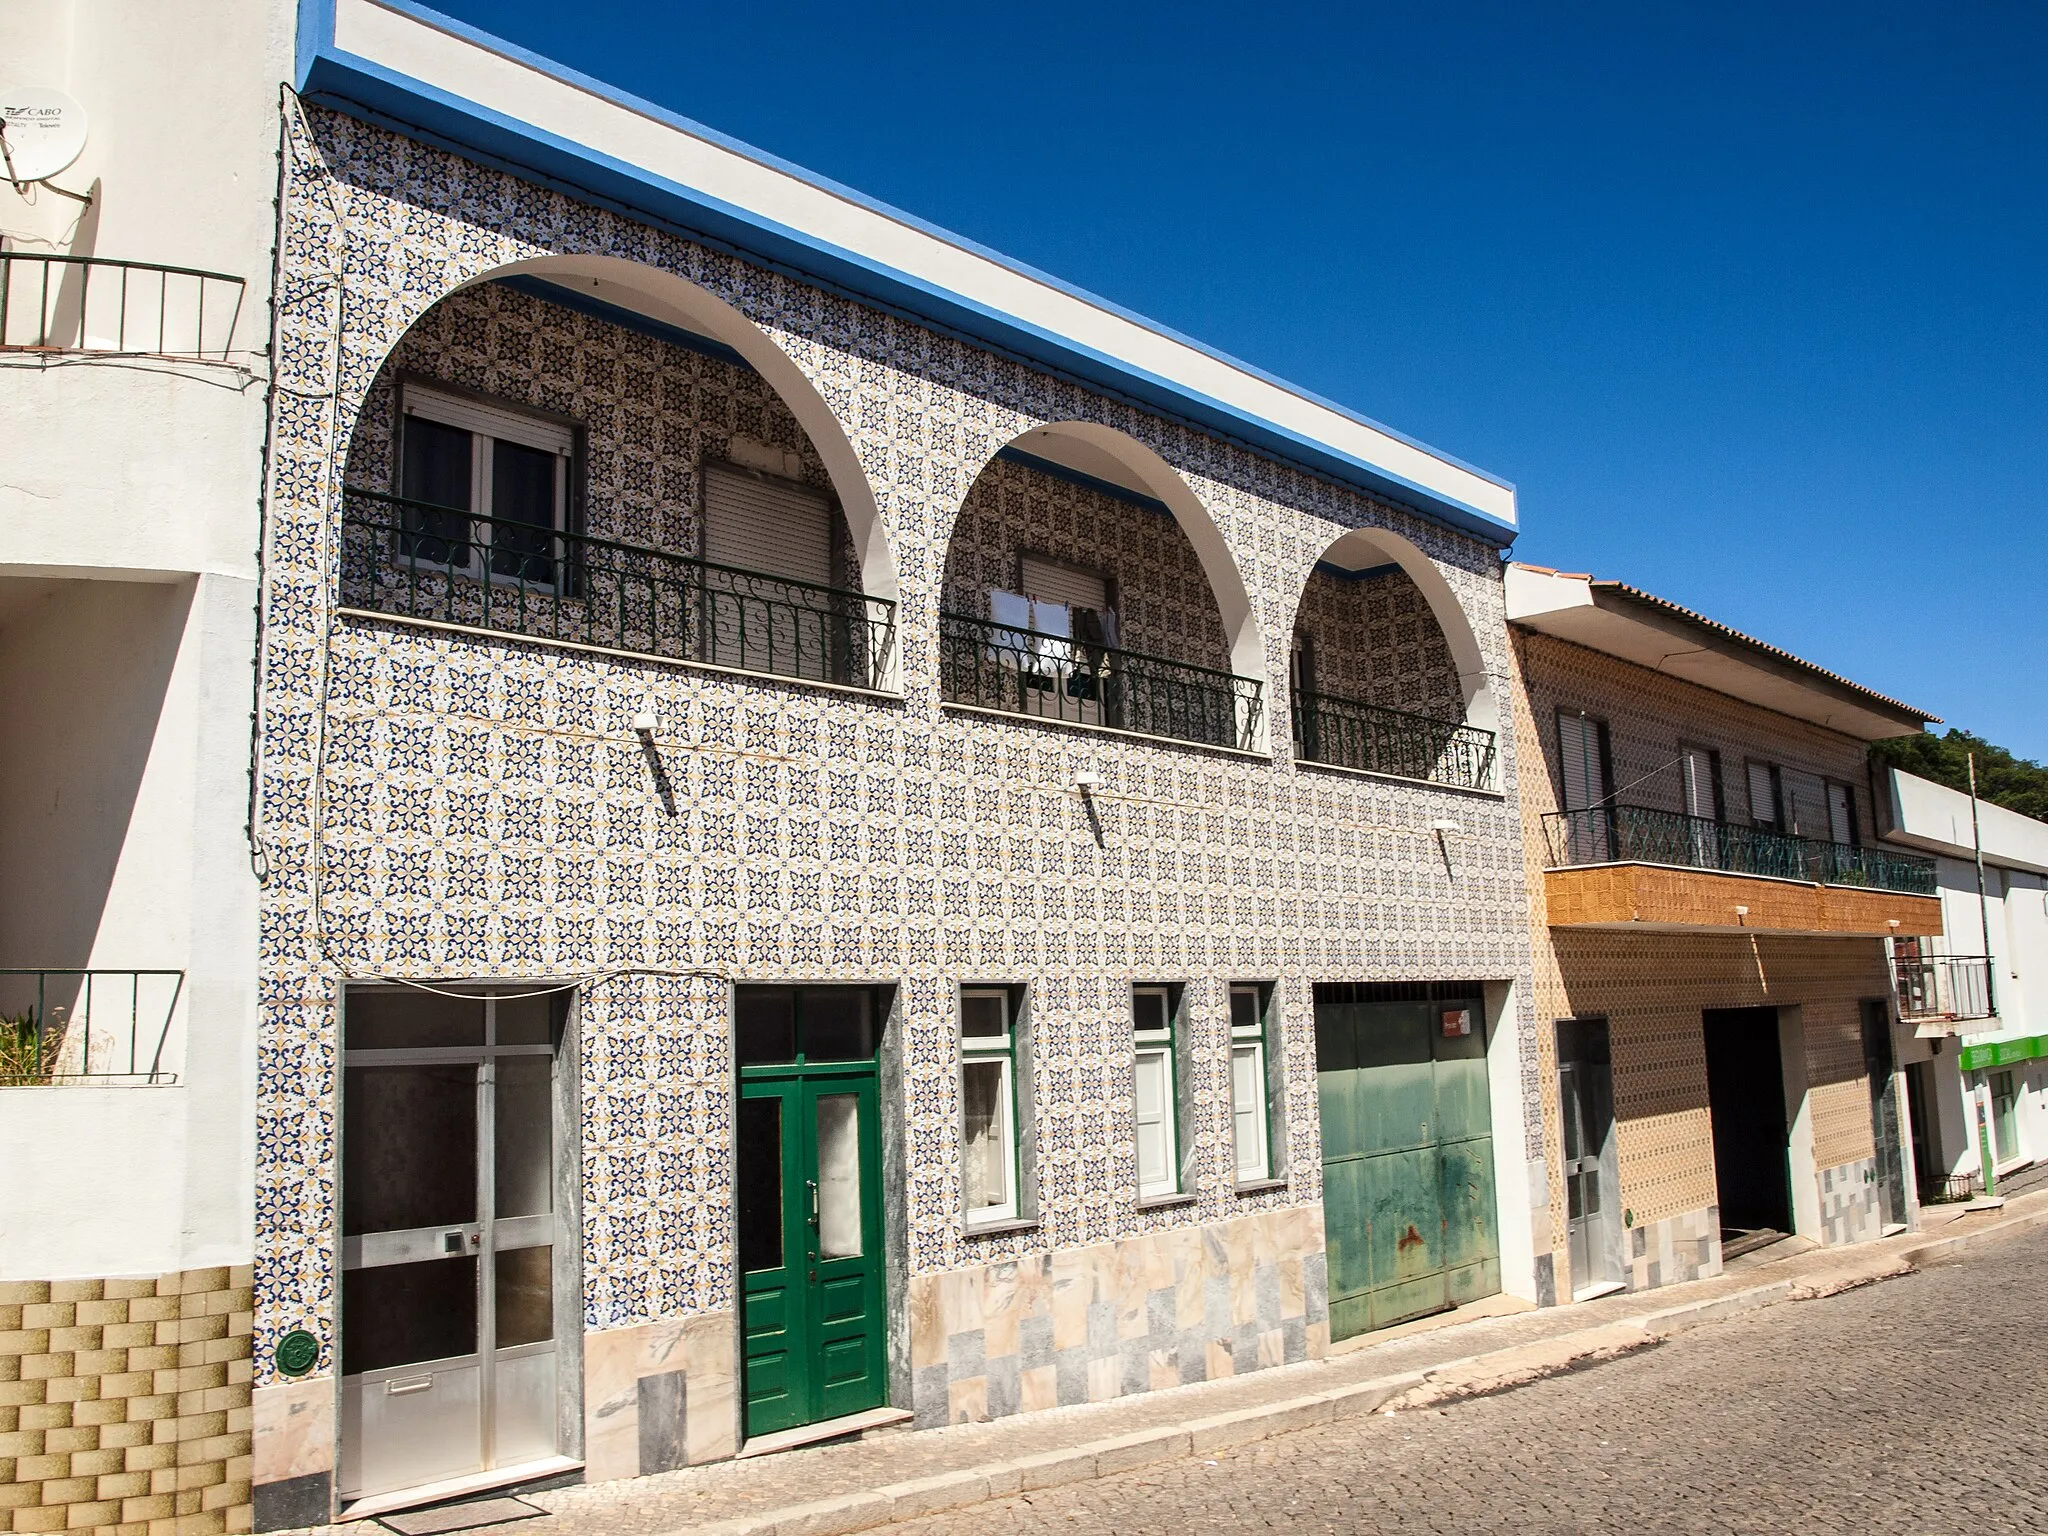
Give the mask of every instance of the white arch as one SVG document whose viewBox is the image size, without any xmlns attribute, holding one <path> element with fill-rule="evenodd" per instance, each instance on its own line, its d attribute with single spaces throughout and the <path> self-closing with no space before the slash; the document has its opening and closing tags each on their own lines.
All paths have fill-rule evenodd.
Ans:
<svg viewBox="0 0 2048 1536">
<path fill-rule="evenodd" d="M 823 463 L 843 511 L 855 549 L 863 593 L 894 601 L 899 594 L 896 566 L 872 487 L 843 427 L 806 373 L 754 323 L 732 306 L 678 274 L 623 258 L 593 255 L 537 257 L 506 264 L 474 277 L 450 292 L 511 276 L 526 275 L 546 280 L 578 294 L 723 343 L 735 351 L 763 377 L 800 423 Z"/>
<path fill-rule="evenodd" d="M 1237 675 L 1267 683 L 1266 650 L 1241 573 L 1212 515 L 1178 472 L 1154 451 L 1121 431 L 1090 421 L 1060 421 L 1029 430 L 1004 445 L 1147 496 L 1164 504 L 1192 545 L 1218 608 L 1230 654 L 1231 668 Z"/>
<path fill-rule="evenodd" d="M 1420 590 L 1446 641 L 1457 670 L 1467 725 L 1499 733 L 1499 710 L 1478 638 L 1469 618 L 1437 564 L 1410 540 L 1383 528 L 1357 528 L 1336 537 L 1318 559 L 1354 570 L 1391 563 L 1398 564 Z M 1300 600 L 1296 604 L 1297 622 Z"/>
<path fill-rule="evenodd" d="M 1234 674 L 1260 682 L 1265 701 L 1252 736 L 1254 750 L 1269 751 L 1273 703 L 1264 640 L 1239 568 L 1208 508 L 1175 469 L 1149 447 L 1117 429 L 1089 421 L 1065 420 L 1030 429 L 1003 445 L 1149 497 L 1165 505 L 1195 551 L 1220 616 Z"/>
</svg>

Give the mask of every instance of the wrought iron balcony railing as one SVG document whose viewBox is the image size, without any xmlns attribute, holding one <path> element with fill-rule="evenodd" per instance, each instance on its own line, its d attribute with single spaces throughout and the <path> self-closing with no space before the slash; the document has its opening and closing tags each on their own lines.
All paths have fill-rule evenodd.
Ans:
<svg viewBox="0 0 2048 1536">
<path fill-rule="evenodd" d="M 0 351 L 111 353 L 222 361 L 229 355 L 244 295 L 244 278 L 194 269 L 94 257 L 9 251 L 0 253 Z"/>
<path fill-rule="evenodd" d="M 667 551 L 351 488 L 345 494 L 340 590 L 344 607 L 636 654 L 873 689 L 883 685 L 896 636 L 895 603 L 856 592 L 724 566 Z"/>
<path fill-rule="evenodd" d="M 0 1087 L 122 1083 L 167 1084 L 176 1080 L 164 1061 L 171 1023 L 181 997 L 185 972 L 179 970 L 34 969 L 0 968 Z"/>
<path fill-rule="evenodd" d="M 1326 764 L 1471 789 L 1490 789 L 1494 783 L 1495 733 L 1460 722 L 1403 711 L 1326 694 L 1298 693 L 1293 698 L 1294 743 L 1297 757 Z"/>
<path fill-rule="evenodd" d="M 1213 746 L 1249 749 L 1256 738 L 1263 707 L 1262 682 L 1187 662 L 1119 649 L 952 613 L 940 614 L 941 689 L 946 701 L 1021 715 L 1108 727 Z"/>
<path fill-rule="evenodd" d="M 1814 840 L 1646 807 L 1621 805 L 1546 814 L 1543 821 L 1551 867 L 1635 862 L 1794 880 L 1823 885 L 1870 888 L 1909 894 L 1933 895 L 1936 890 L 1936 866 L 1933 858 L 1885 850 Z"/>
<path fill-rule="evenodd" d="M 1990 1018 L 1996 1012 L 1992 965 L 1988 956 L 1895 956 L 1892 964 L 1900 1017 L 1907 1022 Z"/>
</svg>

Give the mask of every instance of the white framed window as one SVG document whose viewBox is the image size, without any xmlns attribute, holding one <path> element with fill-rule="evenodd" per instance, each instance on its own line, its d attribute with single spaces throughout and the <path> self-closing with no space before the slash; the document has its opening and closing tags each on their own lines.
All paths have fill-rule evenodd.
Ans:
<svg viewBox="0 0 2048 1536">
<path fill-rule="evenodd" d="M 1138 1162 L 1138 1192 L 1141 1199 L 1171 1196 L 1180 1191 L 1177 1127 L 1177 1090 L 1172 989 L 1162 986 L 1141 986 L 1133 988 L 1134 1092 Z"/>
<path fill-rule="evenodd" d="M 964 988 L 960 995 L 960 1016 L 963 1188 L 965 1219 L 969 1227 L 1017 1220 L 1020 1214 L 1015 1022 L 1010 992 L 997 988 Z"/>
<path fill-rule="evenodd" d="M 409 384 L 402 387 L 402 443 L 399 484 L 404 532 L 399 539 L 398 558 L 450 572 L 554 588 L 563 585 L 571 563 L 559 535 L 566 526 L 574 432 L 568 425 L 506 407 Z"/>
<path fill-rule="evenodd" d="M 1264 1181 L 1272 1177 L 1271 1121 L 1266 1024 L 1266 990 L 1257 984 L 1233 984 L 1230 989 L 1230 1083 L 1236 1183 L 1243 1185 Z"/>
</svg>

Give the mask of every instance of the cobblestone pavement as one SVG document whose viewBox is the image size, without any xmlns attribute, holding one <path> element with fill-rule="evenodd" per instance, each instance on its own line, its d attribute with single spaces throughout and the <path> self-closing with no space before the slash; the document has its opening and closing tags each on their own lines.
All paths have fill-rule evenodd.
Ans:
<svg viewBox="0 0 2048 1536">
<path fill-rule="evenodd" d="M 1043 1490 L 887 1529 L 899 1536 L 1173 1531 L 1176 1536 L 1266 1528 L 1355 1532 L 1859 1532 L 1963 1533 L 2048 1530 L 2048 1231 L 2037 1229 L 1981 1244 L 1965 1260 L 1822 1300 L 1781 1306 L 1691 1332 L 1624 1359 L 1449 1407 L 1356 1419 L 1087 1483 Z"/>
</svg>

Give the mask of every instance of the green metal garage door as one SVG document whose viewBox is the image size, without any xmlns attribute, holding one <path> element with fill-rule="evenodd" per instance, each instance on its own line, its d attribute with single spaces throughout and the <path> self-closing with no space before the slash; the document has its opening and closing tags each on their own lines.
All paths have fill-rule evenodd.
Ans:
<svg viewBox="0 0 2048 1536">
<path fill-rule="evenodd" d="M 1499 1292 L 1500 1278 L 1483 1005 L 1477 995 L 1418 1001 L 1351 1000 L 1375 987 L 1318 987 L 1315 1014 L 1332 1339 L 1340 1339 Z"/>
</svg>

